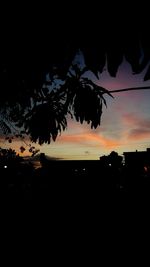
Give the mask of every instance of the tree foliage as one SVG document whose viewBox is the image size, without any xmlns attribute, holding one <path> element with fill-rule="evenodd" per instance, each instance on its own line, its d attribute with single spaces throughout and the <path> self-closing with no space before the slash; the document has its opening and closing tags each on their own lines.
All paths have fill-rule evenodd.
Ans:
<svg viewBox="0 0 150 267">
<path fill-rule="evenodd" d="M 146 32 L 131 30 L 118 32 L 114 30 L 113 39 L 109 29 L 100 32 L 100 37 L 95 40 L 88 34 L 83 34 L 83 38 L 77 38 L 76 34 L 68 38 L 68 35 L 61 36 L 57 34 L 52 38 L 43 40 L 44 32 L 41 36 L 39 32 L 32 37 L 27 35 L 24 30 L 20 35 L 19 46 L 17 37 L 15 35 L 12 44 L 4 40 L 0 54 L 1 58 L 0 65 L 0 86 L 1 90 L 0 107 L 0 129 L 6 135 L 29 135 L 32 141 L 40 144 L 52 142 L 51 140 L 55 141 L 58 135 L 67 128 L 67 119 L 69 114 L 73 118 L 81 123 L 87 122 L 91 128 L 99 127 L 102 113 L 103 105 L 106 105 L 104 94 L 112 95 L 106 89 L 98 86 L 84 76 L 84 71 L 90 70 L 99 78 L 107 61 L 107 67 L 111 76 L 115 77 L 118 69 L 124 57 L 130 64 L 134 73 L 140 73 L 150 61 L 150 41 Z M 74 64 L 70 70 L 70 67 L 79 48 L 83 54 L 86 67 L 83 71 Z M 148 68 L 144 78 L 144 80 L 150 79 L 150 68 Z M 54 82 L 57 80 L 61 80 L 60 86 Z M 12 138 L 8 138 L 10 143 Z"/>
<path fill-rule="evenodd" d="M 6 164 L 6 168 L 8 165 L 11 166 L 15 167 L 17 163 L 18 165 L 22 159 L 16 152 L 15 150 L 11 149 L 5 149 L 0 147 L 0 169 L 1 167 L 3 168 Z"/>
<path fill-rule="evenodd" d="M 91 125 L 91 128 L 97 128 L 100 124 L 101 117 L 103 104 L 106 105 L 104 94 L 112 95 L 106 89 L 96 85 L 90 80 L 83 75 L 87 71 L 87 67 L 81 70 L 75 63 L 71 68 L 67 75 L 65 80 L 56 79 L 61 83 L 58 87 L 58 81 L 55 83 L 53 83 L 53 76 L 51 79 L 47 80 L 43 87 L 37 92 L 35 96 L 30 98 L 30 101 L 24 106 L 17 102 L 13 107 L 7 109 L 7 115 L 4 111 L 2 115 L 3 119 L 3 123 L 7 126 L 5 126 L 4 131 L 9 133 L 16 129 L 22 129 L 20 134 L 14 134 L 21 137 L 25 134 L 30 136 L 32 141 L 41 144 L 46 143 L 50 144 L 51 140 L 55 141 L 58 135 L 67 128 L 67 116 L 69 115 L 81 123 L 86 122 Z"/>
</svg>

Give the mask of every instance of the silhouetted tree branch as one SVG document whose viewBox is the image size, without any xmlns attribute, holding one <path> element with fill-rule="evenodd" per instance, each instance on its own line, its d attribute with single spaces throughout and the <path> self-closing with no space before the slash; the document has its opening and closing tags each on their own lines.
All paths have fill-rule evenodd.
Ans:
<svg viewBox="0 0 150 267">
<path fill-rule="evenodd" d="M 141 86 L 143 87 L 136 87 L 126 88 L 113 90 L 109 90 L 109 91 L 111 94 L 114 93 L 127 91 L 140 90 L 150 90 L 150 86 L 145 86 L 147 87 Z"/>
</svg>

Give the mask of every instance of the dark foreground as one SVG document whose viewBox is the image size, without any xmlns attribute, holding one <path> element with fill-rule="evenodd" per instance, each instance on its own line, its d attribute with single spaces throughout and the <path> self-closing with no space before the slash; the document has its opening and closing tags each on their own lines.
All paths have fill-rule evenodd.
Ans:
<svg viewBox="0 0 150 267">
<path fill-rule="evenodd" d="M 75 169 L 65 168 L 53 168 L 41 168 L 37 170 L 29 169 L 20 172 L 13 170 L 4 170 L 1 173 L 1 186 L 0 190 L 1 204 L 4 208 L 1 214 L 2 221 L 7 225 L 7 232 L 15 234 L 12 241 L 16 240 L 16 232 L 19 233 L 20 239 L 24 240 L 27 239 L 28 247 L 34 232 L 34 239 L 38 245 L 40 235 L 47 240 L 46 245 L 49 249 L 48 245 L 51 244 L 53 248 L 60 246 L 61 252 L 66 241 L 68 245 L 66 252 L 72 250 L 72 244 L 81 249 L 81 253 L 83 253 L 83 247 L 89 246 L 90 250 L 94 243 L 98 251 L 100 242 L 106 249 L 109 244 L 112 248 L 117 243 L 122 251 L 120 239 L 125 240 L 128 236 L 128 229 L 132 228 L 132 235 L 141 217 L 144 225 L 141 230 L 145 229 L 145 224 L 148 220 L 150 203 L 150 183 L 148 177 L 137 176 L 131 179 L 128 177 L 114 176 L 114 173 L 98 172 L 88 171 L 79 168 Z M 139 227 L 138 233 L 135 231 L 136 236 L 139 237 Z M 116 254 L 118 258 L 119 251 L 117 248 Z M 128 238 L 127 246 L 131 243 Z M 38 247 L 43 246 L 43 241 Z M 89 239 L 95 239 L 92 243 Z"/>
<path fill-rule="evenodd" d="M 126 176 L 116 173 L 108 172 L 110 173 L 102 172 L 98 173 L 98 172 L 92 170 L 90 171 L 85 168 L 68 169 L 64 169 L 59 166 L 59 168 L 41 168 L 34 170 L 29 168 L 20 171 L 11 169 L 1 169 L 1 178 L 0 191 L 2 200 L 10 202 L 13 200 L 22 201 L 37 201 L 42 202 L 44 201 L 54 203 L 58 202 L 63 203 L 69 203 L 88 202 L 88 201 L 92 203 L 92 201 L 97 202 L 102 197 L 106 197 L 111 198 L 111 196 L 116 197 L 120 199 L 126 196 L 146 197 L 149 198 L 150 194 L 150 177 L 141 175 L 133 174 L 133 172 L 131 176 L 129 172 Z"/>
</svg>

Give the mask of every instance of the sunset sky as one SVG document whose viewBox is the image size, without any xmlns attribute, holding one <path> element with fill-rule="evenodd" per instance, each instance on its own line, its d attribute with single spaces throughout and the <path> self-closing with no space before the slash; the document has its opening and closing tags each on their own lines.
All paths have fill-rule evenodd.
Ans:
<svg viewBox="0 0 150 267">
<path fill-rule="evenodd" d="M 150 90 L 144 90 L 140 91 L 133 91 L 117 93 L 113 94 L 114 99 L 107 97 L 107 108 L 103 107 L 103 112 L 101 120 L 101 126 L 95 130 L 91 130 L 89 125 L 85 124 L 82 125 L 68 118 L 68 127 L 66 131 L 62 132 L 61 136 L 58 136 L 57 140 L 49 145 L 36 146 L 42 152 L 49 156 L 64 159 L 99 159 L 99 156 L 104 155 L 108 155 L 113 149 L 121 155 L 121 154 L 126 151 L 144 150 L 148 147 L 150 147 Z M 99 81 L 89 73 L 89 76 L 98 84 L 110 90 L 131 87 L 146 86 L 150 85 L 150 81 L 143 82 L 143 77 L 146 69 L 139 75 L 132 75 L 132 71 L 130 65 L 124 60 L 118 71 L 116 78 L 111 78 L 106 69 L 100 76 Z M 19 151 L 19 147 L 24 144 L 16 142 L 10 145 L 5 141 L 1 142 L 1 146 L 14 148 Z M 26 151 L 24 155 L 28 153 Z"/>
</svg>

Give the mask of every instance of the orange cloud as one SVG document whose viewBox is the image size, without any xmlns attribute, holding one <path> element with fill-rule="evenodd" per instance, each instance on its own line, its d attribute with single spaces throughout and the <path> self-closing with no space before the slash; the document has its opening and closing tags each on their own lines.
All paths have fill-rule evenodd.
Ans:
<svg viewBox="0 0 150 267">
<path fill-rule="evenodd" d="M 119 142 L 118 141 L 106 138 L 104 136 L 92 133 L 80 133 L 82 134 L 63 135 L 59 140 L 59 142 L 69 143 L 80 144 L 87 146 L 87 145 L 94 146 L 98 146 L 102 145 L 106 148 L 114 148 L 118 146 L 119 144 Z"/>
</svg>

